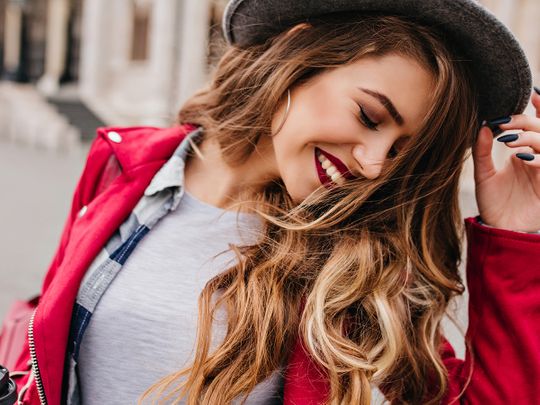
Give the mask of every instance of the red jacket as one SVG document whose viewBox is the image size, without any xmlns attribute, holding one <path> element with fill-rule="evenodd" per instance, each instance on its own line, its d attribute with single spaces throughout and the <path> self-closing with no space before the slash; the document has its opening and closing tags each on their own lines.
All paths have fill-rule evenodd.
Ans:
<svg viewBox="0 0 540 405">
<path fill-rule="evenodd" d="M 185 135 L 195 127 L 185 125 L 180 127 L 161 129 L 144 127 L 99 129 L 97 137 L 90 150 L 87 162 L 74 194 L 72 206 L 61 237 L 60 244 L 44 280 L 41 299 L 30 330 L 30 346 L 20 355 L 17 370 L 29 370 L 32 352 L 38 372 L 15 377 L 19 390 L 23 389 L 22 404 L 36 405 L 41 403 L 60 404 L 64 359 L 72 310 L 81 279 L 92 261 L 112 234 L 129 215 L 158 169 L 167 161 Z M 536 260 L 540 245 L 540 236 L 484 227 L 470 217 L 466 222 L 468 245 L 467 279 L 470 296 L 468 336 L 475 351 L 475 360 L 472 378 L 460 401 L 464 404 L 535 404 L 540 402 L 540 260 Z M 298 342 L 289 360 L 285 384 L 285 405 L 322 404 L 329 386 Z M 440 350 L 449 374 L 449 389 L 444 404 L 449 404 L 461 391 L 470 371 L 470 359 L 463 360 L 457 359 L 451 346 L 447 341 Z M 115 142 L 106 135 L 113 130 L 122 136 L 121 142 Z"/>
</svg>

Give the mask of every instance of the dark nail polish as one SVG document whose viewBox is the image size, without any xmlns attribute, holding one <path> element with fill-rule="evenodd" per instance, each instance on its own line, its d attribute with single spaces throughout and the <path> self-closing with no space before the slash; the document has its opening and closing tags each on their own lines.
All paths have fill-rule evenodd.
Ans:
<svg viewBox="0 0 540 405">
<path fill-rule="evenodd" d="M 533 154 L 527 153 L 517 153 L 516 156 L 521 159 L 526 161 L 530 161 L 534 160 L 535 156 Z"/>
<path fill-rule="evenodd" d="M 502 117 L 491 120 L 490 119 L 487 123 L 488 126 L 492 127 L 497 126 L 503 124 L 509 123 L 511 121 L 511 117 L 509 116 L 505 116 L 507 117 Z"/>
<path fill-rule="evenodd" d="M 540 95 L 540 88 L 536 86 L 533 87 L 535 92 L 539 95 Z"/>
<path fill-rule="evenodd" d="M 499 142 L 511 142 L 516 141 L 519 137 L 519 135 L 517 134 L 508 134 L 496 139 Z"/>
</svg>

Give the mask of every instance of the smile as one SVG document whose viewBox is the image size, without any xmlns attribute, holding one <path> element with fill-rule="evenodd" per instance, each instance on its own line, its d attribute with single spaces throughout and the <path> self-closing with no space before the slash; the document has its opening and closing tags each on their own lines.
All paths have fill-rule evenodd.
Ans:
<svg viewBox="0 0 540 405">
<path fill-rule="evenodd" d="M 319 179 L 324 186 L 328 187 L 332 185 L 342 185 L 346 179 L 353 179 L 354 177 L 350 172 L 346 165 L 338 158 L 323 150 L 315 147 L 314 153 L 316 166 Z"/>
</svg>

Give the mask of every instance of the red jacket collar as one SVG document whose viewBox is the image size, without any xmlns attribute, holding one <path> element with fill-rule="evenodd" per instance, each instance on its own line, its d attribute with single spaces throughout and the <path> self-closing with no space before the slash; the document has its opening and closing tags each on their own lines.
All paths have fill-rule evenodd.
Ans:
<svg viewBox="0 0 540 405">
<path fill-rule="evenodd" d="M 106 127 L 98 128 L 97 132 L 98 136 L 102 138 L 109 144 L 119 163 L 124 173 L 128 172 L 140 165 L 168 159 L 178 145 L 179 142 L 184 136 L 197 128 L 194 124 L 186 124 L 185 125 L 162 129 L 154 127 L 131 127 L 127 128 L 119 127 Z"/>
</svg>

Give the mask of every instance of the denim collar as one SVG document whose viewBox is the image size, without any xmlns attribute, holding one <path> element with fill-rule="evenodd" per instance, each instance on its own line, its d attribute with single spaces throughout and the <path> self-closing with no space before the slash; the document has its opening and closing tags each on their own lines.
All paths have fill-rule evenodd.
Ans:
<svg viewBox="0 0 540 405">
<path fill-rule="evenodd" d="M 199 128 L 186 135 L 174 152 L 170 159 L 162 166 L 153 178 L 149 185 L 144 192 L 144 196 L 152 196 L 169 189 L 174 193 L 174 197 L 173 209 L 175 209 L 183 193 L 184 185 L 184 172 L 186 159 L 189 153 L 193 150 L 192 145 L 200 142 L 204 131 L 202 127 Z"/>
</svg>

